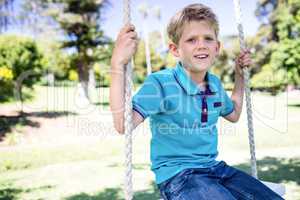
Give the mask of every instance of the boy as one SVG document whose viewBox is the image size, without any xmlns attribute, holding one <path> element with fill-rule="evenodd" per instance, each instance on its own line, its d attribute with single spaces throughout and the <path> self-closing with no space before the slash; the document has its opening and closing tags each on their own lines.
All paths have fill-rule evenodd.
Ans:
<svg viewBox="0 0 300 200">
<path fill-rule="evenodd" d="M 171 20 L 168 26 L 168 34 L 170 39 L 169 50 L 178 60 L 175 68 L 163 70 L 149 75 L 141 88 L 133 98 L 133 122 L 135 127 L 141 123 L 146 117 L 150 117 L 150 125 L 152 134 L 151 145 L 151 155 L 152 169 L 155 174 L 157 183 L 164 200 L 195 200 L 204 199 L 213 200 L 254 199 L 258 200 L 283 199 L 258 181 L 245 173 L 227 165 L 225 162 L 215 160 L 218 154 L 217 147 L 217 130 L 216 125 L 219 115 L 232 122 L 237 122 L 241 114 L 243 99 L 243 88 L 244 88 L 242 67 L 251 65 L 250 52 L 243 50 L 236 61 L 235 74 L 235 83 L 231 98 L 228 97 L 219 79 L 214 75 L 208 72 L 219 52 L 220 46 L 218 39 L 218 22 L 215 15 L 211 9 L 201 4 L 192 4 L 177 13 Z M 124 91 L 124 67 L 136 51 L 138 39 L 133 25 L 126 25 L 120 32 L 117 39 L 111 62 L 112 66 L 112 79 L 110 91 L 110 99 L 115 127 L 118 132 L 123 133 Z"/>
</svg>

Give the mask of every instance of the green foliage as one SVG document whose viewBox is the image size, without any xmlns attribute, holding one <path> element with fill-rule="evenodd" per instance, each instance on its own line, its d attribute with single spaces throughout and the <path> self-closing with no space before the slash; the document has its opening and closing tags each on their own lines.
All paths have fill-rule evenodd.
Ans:
<svg viewBox="0 0 300 200">
<path fill-rule="evenodd" d="M 78 73 L 74 70 L 71 69 L 68 74 L 68 79 L 72 81 L 78 81 Z"/>
<path fill-rule="evenodd" d="M 41 75 L 42 68 L 45 62 L 41 53 L 38 49 L 36 45 L 32 40 L 15 36 L 5 35 L 0 36 L 0 92 L 1 94 L 0 101 L 4 101 L 7 100 L 13 96 L 14 84 L 20 86 L 20 90 L 23 86 L 28 87 L 32 87 L 32 85 L 38 81 Z"/>
<path fill-rule="evenodd" d="M 41 0 L 47 6 L 47 11 L 59 24 L 68 37 L 67 36 L 63 42 L 62 40 L 62 48 L 67 48 L 71 49 L 73 53 L 71 63 L 72 66 L 76 66 L 80 82 L 81 81 L 88 82 L 88 70 L 98 59 L 96 52 L 98 47 L 105 44 L 109 43 L 109 39 L 104 36 L 103 32 L 100 28 L 100 24 L 98 23 L 100 20 L 102 8 L 106 5 L 107 1 L 88 0 L 84 1 L 72 0 Z"/>
<path fill-rule="evenodd" d="M 97 47 L 94 52 L 95 57 L 97 57 L 97 62 L 92 66 L 94 70 L 96 82 L 98 86 L 104 87 L 108 87 L 110 84 L 110 72 L 109 74 L 110 66 L 110 62 L 113 49 L 113 45 L 114 45 L 112 41 L 109 41 L 108 44 L 102 45 Z"/>
<path fill-rule="evenodd" d="M 271 81 L 266 84 L 270 87 L 274 87 L 279 89 L 288 84 L 293 85 L 300 85 L 300 37 L 299 39 L 300 31 L 300 0 L 274 1 L 267 0 L 258 2 L 258 7 L 256 13 L 263 23 L 256 36 L 256 40 L 254 45 L 256 49 L 256 63 L 261 66 L 261 71 L 254 78 L 254 85 L 261 86 L 268 80 Z M 267 7 L 272 9 L 268 11 Z"/>
<path fill-rule="evenodd" d="M 57 81 L 58 80 L 64 80 L 68 78 L 71 68 L 71 61 L 69 55 L 64 51 L 59 47 L 61 47 L 59 43 L 55 41 L 48 40 L 44 40 L 42 41 L 38 41 L 38 45 L 44 56 L 45 64 L 43 65 L 43 69 L 49 73 L 53 73 Z"/>
<path fill-rule="evenodd" d="M 288 39 L 282 41 L 276 45 L 275 46 L 276 50 L 273 53 L 271 57 L 270 63 L 277 72 L 281 71 L 285 71 L 287 73 L 287 83 L 292 84 L 300 84 L 300 39 L 294 40 L 288 40 Z"/>
<path fill-rule="evenodd" d="M 12 70 L 5 66 L 1 67 L 0 68 L 0 82 L 1 86 L 0 89 L 0 93 L 2 94 L 0 98 L 0 101 L 2 101 L 6 99 L 10 96 L 12 96 L 12 91 L 11 93 L 13 86 L 13 74 Z"/>
<path fill-rule="evenodd" d="M 96 82 L 99 83 L 98 86 L 103 87 L 108 87 L 110 84 L 110 74 L 109 72 L 110 66 L 104 63 L 96 63 L 93 67 L 95 75 Z"/>
</svg>

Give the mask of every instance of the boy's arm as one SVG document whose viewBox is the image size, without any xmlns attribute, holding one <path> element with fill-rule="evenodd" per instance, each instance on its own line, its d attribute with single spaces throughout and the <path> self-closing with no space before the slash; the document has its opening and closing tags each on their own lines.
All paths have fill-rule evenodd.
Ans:
<svg viewBox="0 0 300 200">
<path fill-rule="evenodd" d="M 231 122 L 236 122 L 239 120 L 242 110 L 243 105 L 244 89 L 244 83 L 243 72 L 242 68 L 250 66 L 252 62 L 250 56 L 250 51 L 246 49 L 246 50 L 241 52 L 236 61 L 235 74 L 235 82 L 233 90 L 231 97 L 232 100 L 234 105 L 234 109 L 231 113 L 226 116 L 224 116 L 224 118 Z"/>
<path fill-rule="evenodd" d="M 110 107 L 112 112 L 114 125 L 115 129 L 120 133 L 124 133 L 124 110 L 125 100 L 124 96 L 125 86 L 125 66 L 130 60 L 133 55 L 136 51 L 137 43 L 137 35 L 132 25 L 126 25 L 120 32 L 116 41 L 115 47 L 113 53 L 111 61 L 111 73 L 110 96 Z M 138 126 L 144 119 L 137 112 L 133 111 L 133 123 L 134 127 Z"/>
<path fill-rule="evenodd" d="M 124 133 L 124 118 L 125 100 L 124 96 L 125 86 L 124 82 L 125 80 L 124 75 L 124 71 L 122 70 L 112 70 L 111 75 L 110 96 L 110 105 L 113 117 L 114 126 L 116 130 L 120 133 Z M 140 114 L 135 111 L 133 111 L 133 122 L 134 128 L 140 124 L 144 119 Z M 112 66 L 112 68 L 117 68 L 117 66 Z"/>
<path fill-rule="evenodd" d="M 233 90 L 231 97 L 231 99 L 233 102 L 234 108 L 233 112 L 232 112 L 226 116 L 224 116 L 224 118 L 231 122 L 236 122 L 239 120 L 243 105 L 244 87 L 244 81 L 243 77 L 237 74 L 235 74 L 235 82 Z"/>
</svg>

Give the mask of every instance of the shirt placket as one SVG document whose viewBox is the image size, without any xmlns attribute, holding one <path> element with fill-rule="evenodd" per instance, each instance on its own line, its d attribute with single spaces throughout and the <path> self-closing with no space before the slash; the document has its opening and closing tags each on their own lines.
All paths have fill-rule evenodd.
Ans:
<svg viewBox="0 0 300 200">
<path fill-rule="evenodd" d="M 202 103 L 201 116 L 201 120 L 202 126 L 205 126 L 208 121 L 208 109 L 207 100 L 207 96 L 205 95 L 201 95 Z"/>
</svg>

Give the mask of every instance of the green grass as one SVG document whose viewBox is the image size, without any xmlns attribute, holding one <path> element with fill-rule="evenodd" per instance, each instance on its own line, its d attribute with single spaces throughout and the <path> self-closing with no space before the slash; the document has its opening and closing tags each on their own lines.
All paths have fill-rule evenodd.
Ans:
<svg viewBox="0 0 300 200">
<path fill-rule="evenodd" d="M 100 158 L 104 159 L 108 157 L 114 156 L 118 151 L 117 147 L 113 147 L 113 143 L 110 149 L 103 151 L 101 147 L 100 147 L 103 143 L 99 142 L 91 145 L 89 144 L 73 144 L 61 146 L 47 147 L 15 148 L 9 148 L 6 150 L 0 150 L 1 154 L 0 163 L 0 173 L 11 171 L 27 169 L 32 169 L 48 165 L 59 163 L 63 163 L 80 161 L 89 160 L 96 160 Z"/>
<path fill-rule="evenodd" d="M 122 200 L 124 195 L 122 190 L 124 167 L 124 137 L 109 135 L 102 135 L 98 138 L 90 139 L 88 135 L 83 137 L 82 142 L 67 144 L 32 145 L 0 147 L 0 200 L 27 200 L 54 199 L 77 200 Z M 299 118 L 300 108 L 296 106 L 286 106 L 284 97 L 280 96 L 276 97 L 255 93 L 253 99 L 256 117 L 254 117 L 256 147 L 257 152 L 259 177 L 263 180 L 285 184 L 287 191 L 286 200 L 300 200 L 300 159 L 299 152 L 300 140 L 299 133 L 300 127 Z M 150 134 L 146 123 L 137 130 L 133 142 L 133 153 L 134 169 L 133 174 L 135 195 L 134 199 L 141 200 L 158 200 L 159 196 L 149 164 L 149 148 Z M 250 171 L 246 119 L 244 114 L 239 123 L 232 125 L 223 121 L 219 121 L 220 139 L 219 147 L 221 156 L 230 164 L 248 172 Z M 73 100 L 76 89 L 69 87 L 60 87 L 50 88 L 42 86 L 37 88 L 39 96 L 34 101 L 26 105 L 36 108 L 34 112 L 51 112 L 66 111 L 77 114 L 73 117 L 81 116 L 85 110 L 78 110 Z M 108 112 L 108 89 L 98 88 L 94 101 L 90 106 L 91 110 L 96 109 L 104 112 Z M 299 104 L 299 100 L 295 98 L 290 98 L 287 104 Z M 288 118 L 280 117 L 280 113 L 288 112 Z M 267 116 L 266 113 L 274 113 Z M 287 126 L 287 130 L 283 127 Z"/>
</svg>

